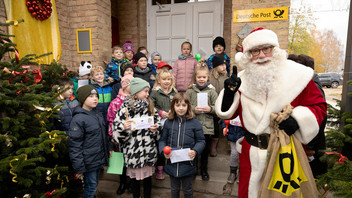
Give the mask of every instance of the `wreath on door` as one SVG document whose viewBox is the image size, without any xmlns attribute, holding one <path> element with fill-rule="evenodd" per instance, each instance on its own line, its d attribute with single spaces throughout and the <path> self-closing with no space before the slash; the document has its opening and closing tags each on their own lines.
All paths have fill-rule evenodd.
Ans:
<svg viewBox="0 0 352 198">
<path fill-rule="evenodd" d="M 26 3 L 28 10 L 31 14 L 34 17 L 38 20 L 42 20 L 41 21 L 48 19 L 51 15 L 52 11 L 52 2 L 51 4 L 50 0 L 27 0 Z"/>
</svg>

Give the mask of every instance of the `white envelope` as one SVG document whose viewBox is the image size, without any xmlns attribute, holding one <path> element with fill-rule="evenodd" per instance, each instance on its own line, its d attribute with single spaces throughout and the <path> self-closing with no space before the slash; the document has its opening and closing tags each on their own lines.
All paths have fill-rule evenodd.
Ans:
<svg viewBox="0 0 352 198">
<path fill-rule="evenodd" d="M 144 117 L 136 118 L 132 119 L 131 126 L 131 130 L 137 130 L 141 129 L 150 128 L 152 124 L 153 126 L 154 124 L 154 117 L 152 116 L 147 116 L 149 117 Z"/>
<path fill-rule="evenodd" d="M 86 80 L 78 80 L 78 87 L 84 86 L 85 85 L 89 85 L 89 80 L 85 79 Z"/>
<path fill-rule="evenodd" d="M 197 106 L 200 107 L 204 107 L 208 106 L 208 93 L 197 93 Z"/>
<path fill-rule="evenodd" d="M 172 154 L 170 158 L 172 164 L 173 163 L 185 161 L 189 161 L 193 160 L 189 157 L 188 153 L 191 149 L 189 148 L 185 148 L 187 149 L 172 150 Z"/>
</svg>

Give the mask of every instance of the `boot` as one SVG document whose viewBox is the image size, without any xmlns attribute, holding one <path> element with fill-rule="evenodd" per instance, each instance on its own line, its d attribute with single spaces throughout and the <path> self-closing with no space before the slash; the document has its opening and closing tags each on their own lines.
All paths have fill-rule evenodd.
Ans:
<svg viewBox="0 0 352 198">
<path fill-rule="evenodd" d="M 207 165 L 202 165 L 201 168 L 201 172 L 202 180 L 204 181 L 208 181 L 209 179 L 209 175 L 207 171 Z"/>
<path fill-rule="evenodd" d="M 163 166 L 157 166 L 157 168 L 156 179 L 163 180 L 165 178 L 163 172 Z"/>
<path fill-rule="evenodd" d="M 217 155 L 217 148 L 218 140 L 220 139 L 216 138 L 212 138 L 211 140 L 210 147 L 210 156 L 212 157 L 216 157 Z"/>
<path fill-rule="evenodd" d="M 230 167 L 230 174 L 227 180 L 228 183 L 233 184 L 237 177 L 237 167 Z"/>
<path fill-rule="evenodd" d="M 118 195 L 122 195 L 127 188 L 128 188 L 126 182 L 127 184 L 127 180 L 126 169 L 124 166 L 122 175 L 120 175 L 120 183 L 119 187 L 116 192 Z"/>
</svg>

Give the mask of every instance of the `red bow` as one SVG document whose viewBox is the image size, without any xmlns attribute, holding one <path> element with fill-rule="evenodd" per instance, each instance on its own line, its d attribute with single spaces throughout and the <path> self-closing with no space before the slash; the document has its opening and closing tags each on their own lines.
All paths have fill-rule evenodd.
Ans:
<svg viewBox="0 0 352 198">
<path fill-rule="evenodd" d="M 15 50 L 15 54 L 16 62 L 19 63 L 19 53 L 17 49 L 15 48 L 17 47 L 14 47 Z M 5 43 L 9 43 L 9 42 L 3 39 L 1 40 Z"/>
<path fill-rule="evenodd" d="M 339 153 L 329 152 L 325 152 L 325 154 L 330 155 L 337 155 L 341 157 L 339 158 L 338 162 L 335 163 L 342 163 L 345 161 L 343 160 L 348 160 L 348 158 Z"/>
<path fill-rule="evenodd" d="M 56 189 L 51 192 L 49 192 L 49 191 L 44 194 L 46 196 L 53 197 L 53 193 L 59 189 Z M 57 196 L 57 198 L 60 198 L 60 196 Z"/>
<path fill-rule="evenodd" d="M 11 83 L 11 81 L 15 78 L 20 75 L 24 75 L 26 77 L 24 82 L 25 84 L 28 80 L 28 76 L 27 78 L 26 73 L 28 73 L 28 70 L 27 70 L 20 72 L 12 71 L 12 74 L 16 75 L 15 76 L 11 78 L 8 82 Z"/>
<path fill-rule="evenodd" d="M 34 78 L 35 83 L 33 84 L 36 84 L 40 82 L 42 78 L 42 75 L 39 69 L 35 70 L 34 71 L 33 69 L 32 74 L 36 74 Z"/>
</svg>

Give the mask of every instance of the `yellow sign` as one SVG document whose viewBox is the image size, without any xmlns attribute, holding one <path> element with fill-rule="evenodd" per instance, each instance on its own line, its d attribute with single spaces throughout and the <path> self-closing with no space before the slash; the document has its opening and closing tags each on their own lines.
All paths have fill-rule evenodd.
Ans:
<svg viewBox="0 0 352 198">
<path fill-rule="evenodd" d="M 265 8 L 261 9 L 241 10 L 235 10 L 233 13 L 233 21 L 234 23 L 243 22 L 265 21 L 280 20 L 288 20 L 288 7 L 277 7 L 275 8 Z"/>
</svg>

